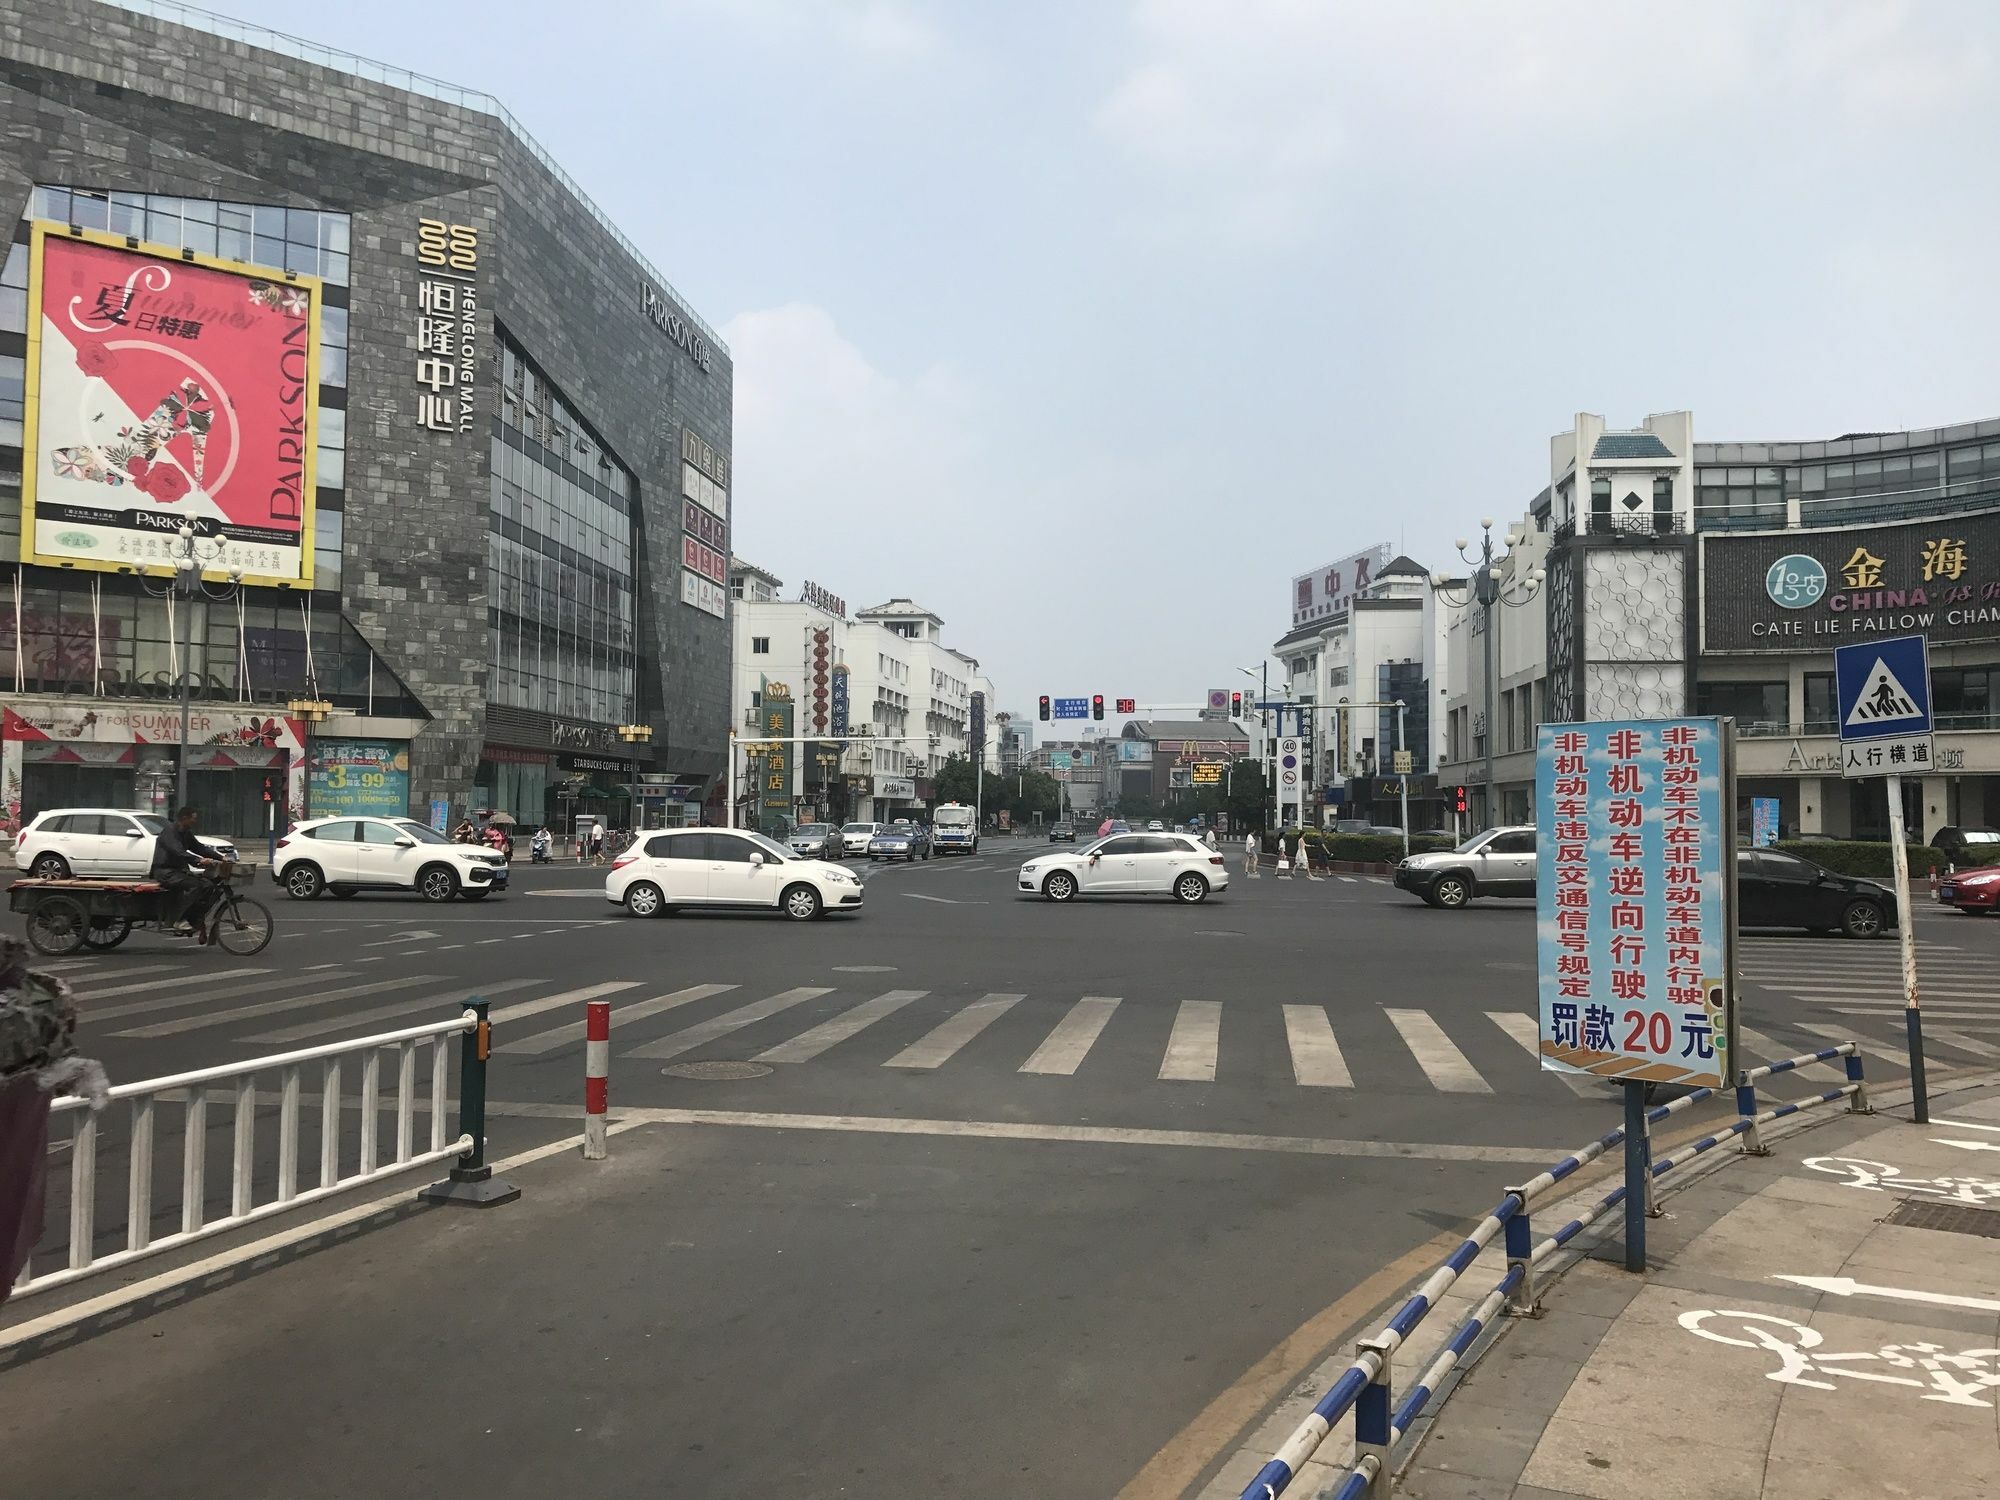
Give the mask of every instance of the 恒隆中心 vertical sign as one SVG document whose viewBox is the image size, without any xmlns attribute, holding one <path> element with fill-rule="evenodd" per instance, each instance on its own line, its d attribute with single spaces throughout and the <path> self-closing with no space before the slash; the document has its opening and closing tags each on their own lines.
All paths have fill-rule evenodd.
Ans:
<svg viewBox="0 0 2000 1500">
<path fill-rule="evenodd" d="M 1537 769 L 1537 878 L 1540 1051 L 1544 1068 L 1621 1079 L 1717 1087 L 1729 1082 L 1730 871 L 1734 850 L 1728 731 L 1716 718 L 1544 725 L 1540 732 Z"/>
</svg>

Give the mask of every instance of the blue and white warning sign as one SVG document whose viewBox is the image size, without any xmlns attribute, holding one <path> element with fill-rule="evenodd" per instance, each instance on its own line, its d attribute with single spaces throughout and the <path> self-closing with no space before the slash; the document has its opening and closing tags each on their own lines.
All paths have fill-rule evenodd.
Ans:
<svg viewBox="0 0 2000 1500">
<path fill-rule="evenodd" d="M 1926 639 L 1920 635 L 1843 646 L 1836 649 L 1836 684 L 1844 776 L 1859 777 L 1928 771 L 1932 764 L 1932 715 Z"/>
</svg>

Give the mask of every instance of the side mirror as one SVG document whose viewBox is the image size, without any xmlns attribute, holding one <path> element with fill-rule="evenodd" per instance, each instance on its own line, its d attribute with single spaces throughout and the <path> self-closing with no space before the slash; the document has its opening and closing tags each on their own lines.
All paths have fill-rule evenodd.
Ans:
<svg viewBox="0 0 2000 1500">
<path fill-rule="evenodd" d="M 128 838 L 135 839 L 142 836 L 141 831 L 135 828 L 128 827 L 124 832 L 124 836 Z"/>
<path fill-rule="evenodd" d="M 766 862 L 762 852 L 752 851 L 749 862 L 752 867 L 760 867 Z"/>
<path fill-rule="evenodd" d="M 405 835 L 397 837 L 394 842 L 396 847 L 401 848 L 412 848 L 416 847 L 416 841 L 410 836 Z"/>
</svg>

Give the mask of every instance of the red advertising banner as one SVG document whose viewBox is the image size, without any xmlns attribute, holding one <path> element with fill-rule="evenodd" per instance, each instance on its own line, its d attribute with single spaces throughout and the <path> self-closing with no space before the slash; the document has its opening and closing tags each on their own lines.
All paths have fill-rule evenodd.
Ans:
<svg viewBox="0 0 2000 1500">
<path fill-rule="evenodd" d="M 721 552 L 705 545 L 693 536 L 683 534 L 684 565 L 688 570 L 707 578 L 719 585 L 727 583 L 727 559 Z"/>
<path fill-rule="evenodd" d="M 156 247 L 132 249 L 119 237 L 36 223 L 31 238 L 23 507 L 23 555 L 27 561 L 102 569 L 171 568 L 175 535 L 184 523 L 218 549 L 201 563 L 212 574 L 240 570 L 251 583 L 310 584 L 320 282 Z"/>
</svg>

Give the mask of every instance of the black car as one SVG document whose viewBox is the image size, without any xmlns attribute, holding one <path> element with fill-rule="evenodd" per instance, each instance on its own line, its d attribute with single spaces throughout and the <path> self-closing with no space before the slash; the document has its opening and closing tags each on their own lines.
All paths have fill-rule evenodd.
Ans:
<svg viewBox="0 0 2000 1500">
<path fill-rule="evenodd" d="M 1833 873 L 1807 859 L 1770 849 L 1738 851 L 1738 918 L 1740 927 L 1802 928 L 1814 932 L 1840 931 L 1853 938 L 1873 938 L 1897 926 L 1894 892 L 1873 880 Z"/>
<path fill-rule="evenodd" d="M 1052 824 L 1049 835 L 1049 842 L 1065 841 L 1075 843 L 1077 838 L 1075 824 L 1065 821 Z"/>
<path fill-rule="evenodd" d="M 1948 862 L 1959 866 L 1988 864 L 2000 861 L 2000 831 L 1987 827 L 1970 827 L 1948 826 L 1939 829 L 1930 841 L 1931 846 L 1941 851 Z"/>
</svg>

